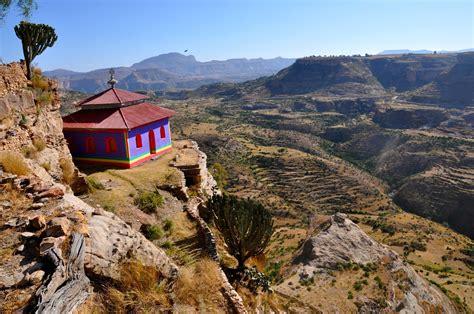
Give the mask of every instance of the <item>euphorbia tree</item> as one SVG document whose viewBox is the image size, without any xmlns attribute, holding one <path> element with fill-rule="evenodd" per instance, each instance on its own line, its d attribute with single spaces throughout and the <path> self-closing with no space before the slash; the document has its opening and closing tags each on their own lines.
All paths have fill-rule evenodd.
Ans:
<svg viewBox="0 0 474 314">
<path fill-rule="evenodd" d="M 249 199 L 241 199 L 233 196 L 225 195 L 224 196 L 214 195 L 208 202 L 208 206 L 213 216 L 215 224 L 217 228 L 223 236 L 228 252 L 236 258 L 238 262 L 238 270 L 241 271 L 245 268 L 245 262 L 249 257 L 256 256 L 263 253 L 269 242 L 273 231 L 273 227 L 272 216 L 269 210 L 256 201 Z"/>
<path fill-rule="evenodd" d="M 22 44 L 24 57 L 27 70 L 27 78 L 31 80 L 31 63 L 34 59 L 37 56 L 44 52 L 45 49 L 53 46 L 57 39 L 57 36 L 54 29 L 50 26 L 45 24 L 38 24 L 30 23 L 26 21 L 22 21 L 19 25 L 15 26 L 15 32 L 17 37 L 21 40 Z"/>
</svg>

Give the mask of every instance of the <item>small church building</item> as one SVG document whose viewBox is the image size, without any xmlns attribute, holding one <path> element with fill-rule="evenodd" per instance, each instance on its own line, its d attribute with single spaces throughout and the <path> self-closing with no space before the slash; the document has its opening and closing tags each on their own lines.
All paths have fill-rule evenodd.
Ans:
<svg viewBox="0 0 474 314">
<path fill-rule="evenodd" d="M 146 102 L 147 96 L 113 87 L 117 82 L 113 77 L 113 71 L 111 71 L 110 88 L 98 94 L 81 101 L 78 105 L 82 109 L 63 118 L 63 131 L 73 158 L 78 162 L 101 165 L 109 165 L 122 168 L 130 168 L 171 150 L 171 134 L 169 118 L 176 113 L 171 110 Z"/>
</svg>

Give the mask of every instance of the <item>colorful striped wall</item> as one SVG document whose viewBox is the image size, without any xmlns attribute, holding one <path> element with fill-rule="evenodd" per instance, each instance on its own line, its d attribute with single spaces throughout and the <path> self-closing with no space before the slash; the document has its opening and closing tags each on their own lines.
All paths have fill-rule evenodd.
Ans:
<svg viewBox="0 0 474 314">
<path fill-rule="evenodd" d="M 171 149 L 171 133 L 168 119 L 165 119 L 135 128 L 129 131 L 121 130 L 95 130 L 91 129 L 77 130 L 64 130 L 64 134 L 69 146 L 71 153 L 76 161 L 90 164 L 107 165 L 124 168 L 129 168 L 137 165 L 156 156 L 160 155 Z M 95 144 L 95 151 L 91 152 L 88 148 L 88 141 L 92 138 Z M 112 138 L 116 144 L 116 151 L 110 151 L 110 143 L 107 147 L 107 143 Z M 137 140 L 137 135 L 141 136 L 141 148 Z M 155 144 L 153 146 L 153 136 Z"/>
</svg>

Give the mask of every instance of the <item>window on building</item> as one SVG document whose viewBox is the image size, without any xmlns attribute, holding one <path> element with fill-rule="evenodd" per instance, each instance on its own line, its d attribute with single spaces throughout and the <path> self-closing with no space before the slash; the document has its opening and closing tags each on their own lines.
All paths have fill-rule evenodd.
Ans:
<svg viewBox="0 0 474 314">
<path fill-rule="evenodd" d="M 136 148 L 141 148 L 142 146 L 142 141 L 141 134 L 137 134 L 135 137 L 136 143 Z"/>
<path fill-rule="evenodd" d="M 117 143 L 115 139 L 111 137 L 107 137 L 106 140 L 106 152 L 110 153 L 117 152 Z"/>
<path fill-rule="evenodd" d="M 161 139 L 164 139 L 166 136 L 165 128 L 166 127 L 162 126 L 160 128 L 160 135 Z"/>
<path fill-rule="evenodd" d="M 96 147 L 94 138 L 89 136 L 89 137 L 86 138 L 86 152 L 88 153 L 92 153 L 96 152 Z"/>
</svg>

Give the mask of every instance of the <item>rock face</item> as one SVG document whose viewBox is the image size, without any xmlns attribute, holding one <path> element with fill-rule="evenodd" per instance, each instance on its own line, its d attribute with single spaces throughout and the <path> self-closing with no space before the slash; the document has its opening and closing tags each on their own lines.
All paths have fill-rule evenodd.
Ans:
<svg viewBox="0 0 474 314">
<path fill-rule="evenodd" d="M 391 311 L 407 313 L 425 313 L 433 310 L 444 313 L 456 313 L 456 309 L 448 298 L 439 290 L 431 286 L 415 272 L 413 268 L 405 263 L 396 253 L 372 239 L 343 214 L 336 214 L 330 218 L 321 231 L 308 239 L 304 244 L 300 253 L 294 260 L 298 276 L 305 278 L 312 274 L 320 273 L 323 278 L 328 271 L 335 271 L 342 265 L 349 263 L 364 265 L 370 263 L 379 267 L 384 276 L 389 276 L 386 298 L 387 306 Z M 376 307 L 376 312 L 387 312 L 388 308 L 383 308 L 369 300 L 358 298 L 355 303 L 358 304 L 359 310 Z"/>
<path fill-rule="evenodd" d="M 427 127 L 437 127 L 444 121 L 448 119 L 447 114 L 442 110 L 438 108 L 412 108 L 408 109 L 404 108 L 381 110 L 376 111 L 373 120 L 381 126 L 385 128 L 404 129 Z"/>
<path fill-rule="evenodd" d="M 465 108 L 474 104 L 474 89 L 471 87 L 474 86 L 474 52 L 468 52 L 457 55 L 457 61 L 453 67 L 438 77 L 435 80 L 419 89 L 411 95 L 410 100 L 419 102 L 440 104 L 445 107 L 450 108 Z"/>
<path fill-rule="evenodd" d="M 52 182 L 64 179 L 73 184 L 75 180 L 80 180 L 62 132 L 62 119 L 59 112 L 60 105 L 56 81 L 44 79 L 43 88 L 34 88 L 34 92 L 26 88 L 28 84 L 21 64 L 17 63 L 0 66 L 0 151 L 8 151 L 20 153 L 26 157 L 28 165 L 36 175 L 46 182 Z M 65 169 L 69 169 L 71 173 L 66 179 Z"/>
<path fill-rule="evenodd" d="M 73 163 L 62 132 L 62 121 L 59 111 L 59 100 L 55 82 L 44 79 L 44 89 L 35 88 L 33 92 L 25 88 L 33 83 L 27 81 L 20 64 L 0 65 L 0 153 L 4 159 L 0 159 L 0 239 L 0 311 L 8 311 L 26 307 L 47 313 L 69 313 L 86 300 L 92 287 L 91 279 L 100 278 L 119 279 L 121 264 L 130 259 L 136 259 L 146 265 L 156 268 L 171 286 L 177 278 L 177 268 L 162 250 L 158 248 L 112 213 L 103 213 L 94 209 L 72 194 L 71 185 L 83 190 L 84 185 L 78 182 L 79 174 Z M 26 176 L 7 172 L 7 156 L 11 165 L 17 160 L 29 170 Z M 51 101 L 40 101 L 46 93 Z M 22 295 L 21 302 L 11 301 Z M 62 251 L 70 253 L 64 257 Z M 4 151 L 15 152 L 10 155 Z"/>
<path fill-rule="evenodd" d="M 273 95 L 286 94 L 302 94 L 314 92 L 336 94 L 363 94 L 367 96 L 371 95 L 375 96 L 384 94 L 384 88 L 372 74 L 370 70 L 361 58 L 342 57 L 328 58 L 323 58 L 311 57 L 299 59 L 291 66 L 281 71 L 266 82 L 265 86 L 270 90 Z"/>
<path fill-rule="evenodd" d="M 140 261 L 143 265 L 154 267 L 159 271 L 162 276 L 172 283 L 177 279 L 178 272 L 178 268 L 168 257 L 164 252 L 149 241 L 141 234 L 133 229 L 114 214 L 105 211 L 98 215 L 93 215 L 89 220 L 89 232 L 90 236 L 87 240 L 85 263 L 86 273 L 93 274 L 97 276 L 115 279 L 120 279 L 120 265 L 129 259 L 134 258 Z"/>
<path fill-rule="evenodd" d="M 397 91 L 404 91 L 413 90 L 431 82 L 444 72 L 450 69 L 456 63 L 456 56 L 453 54 L 444 54 L 436 55 L 432 54 L 420 55 L 410 55 L 387 56 L 375 56 L 368 60 L 368 64 L 373 74 L 386 89 L 394 89 Z"/>
<path fill-rule="evenodd" d="M 188 187 L 196 187 L 199 192 L 210 197 L 214 192 L 218 193 L 217 184 L 214 178 L 208 173 L 207 164 L 207 158 L 206 154 L 199 150 L 199 146 L 195 141 L 189 140 L 181 141 L 175 143 L 176 148 L 180 150 L 180 153 L 172 163 L 172 165 L 182 171 L 185 177 L 185 185 Z"/>
</svg>

